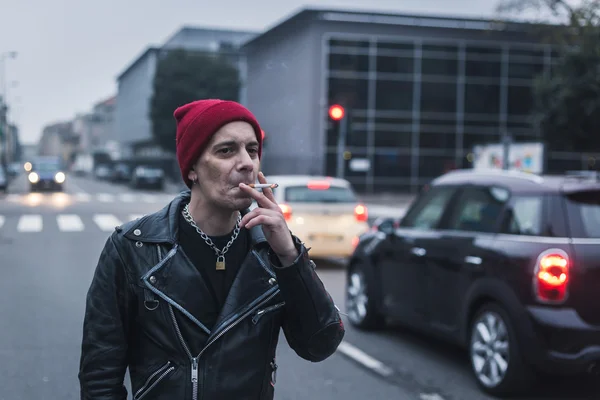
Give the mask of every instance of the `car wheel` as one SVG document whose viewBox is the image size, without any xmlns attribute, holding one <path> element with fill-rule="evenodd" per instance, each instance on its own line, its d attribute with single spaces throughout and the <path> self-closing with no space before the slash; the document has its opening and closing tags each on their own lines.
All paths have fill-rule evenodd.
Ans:
<svg viewBox="0 0 600 400">
<path fill-rule="evenodd" d="M 377 311 L 376 300 L 374 293 L 375 281 L 372 270 L 361 261 L 351 264 L 347 275 L 346 292 L 346 309 L 350 322 L 355 326 L 361 329 L 370 330 L 377 329 L 383 327 L 385 323 L 384 317 Z"/>
<path fill-rule="evenodd" d="M 531 370 L 525 363 L 521 355 L 514 327 L 507 312 L 495 303 L 489 303 L 482 306 L 475 315 L 470 324 L 470 332 L 469 351 L 472 371 L 480 387 L 486 392 L 492 395 L 510 395 L 520 393 L 527 389 L 533 377 Z"/>
</svg>

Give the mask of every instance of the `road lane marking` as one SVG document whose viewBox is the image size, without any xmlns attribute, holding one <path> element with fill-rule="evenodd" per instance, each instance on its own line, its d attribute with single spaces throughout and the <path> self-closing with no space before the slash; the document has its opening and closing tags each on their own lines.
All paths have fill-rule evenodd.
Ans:
<svg viewBox="0 0 600 400">
<path fill-rule="evenodd" d="M 431 394 L 421 393 L 420 395 L 420 399 L 423 400 L 444 400 L 444 398 L 440 395 L 436 393 Z"/>
<path fill-rule="evenodd" d="M 362 365 L 367 368 L 375 372 L 384 377 L 388 377 L 393 374 L 393 370 L 374 358 L 363 352 L 363 351 L 347 342 L 343 341 L 338 347 L 338 351 Z"/>
<path fill-rule="evenodd" d="M 43 227 L 43 223 L 41 215 L 33 214 L 29 214 L 27 215 L 23 215 L 19 220 L 17 228 L 17 232 L 40 232 Z"/>
<path fill-rule="evenodd" d="M 0 227 L 1 229 L 4 224 L 5 222 L 5 217 L 0 215 Z"/>
<path fill-rule="evenodd" d="M 102 193 L 101 193 L 97 195 L 97 197 L 98 201 L 103 202 L 113 202 L 114 200 L 114 196 L 110 194 Z"/>
<path fill-rule="evenodd" d="M 119 199 L 124 202 L 133 202 L 135 201 L 135 197 L 133 194 L 129 193 L 124 193 L 119 196 Z"/>
<path fill-rule="evenodd" d="M 111 214 L 95 214 L 93 219 L 97 226 L 102 230 L 108 232 L 114 230 L 117 226 L 121 225 L 121 221 Z"/>
<path fill-rule="evenodd" d="M 142 194 L 141 196 L 141 200 L 144 202 L 149 203 L 153 203 L 157 201 L 157 199 L 154 195 L 148 194 Z"/>
<path fill-rule="evenodd" d="M 84 225 L 82 221 L 78 215 L 70 214 L 63 215 L 57 215 L 57 222 L 60 230 L 67 232 L 75 232 L 84 230 Z"/>
<path fill-rule="evenodd" d="M 91 196 L 89 194 L 82 192 L 74 194 L 74 198 L 78 201 L 84 202 L 88 202 L 91 200 Z"/>
</svg>

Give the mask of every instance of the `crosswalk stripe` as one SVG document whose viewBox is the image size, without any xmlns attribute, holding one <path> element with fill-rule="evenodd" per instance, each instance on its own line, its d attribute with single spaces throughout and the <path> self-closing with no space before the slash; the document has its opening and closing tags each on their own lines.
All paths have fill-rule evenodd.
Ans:
<svg viewBox="0 0 600 400">
<path fill-rule="evenodd" d="M 97 195 L 97 197 L 98 201 L 103 202 L 113 202 L 114 200 L 114 196 L 110 194 L 102 193 L 101 193 Z"/>
<path fill-rule="evenodd" d="M 93 218 L 94 221 L 98 226 L 101 230 L 108 232 L 114 230 L 115 227 L 121 225 L 121 221 L 111 214 L 96 214 Z"/>
<path fill-rule="evenodd" d="M 19 220 L 17 228 L 17 231 L 22 232 L 40 232 L 43 227 L 43 223 L 41 215 L 33 214 L 23 215 Z"/>
<path fill-rule="evenodd" d="M 70 214 L 64 215 L 57 215 L 57 222 L 60 230 L 63 231 L 70 232 L 83 231 L 84 225 L 82 221 L 79 216 Z"/>
<path fill-rule="evenodd" d="M 10 202 L 17 202 L 22 198 L 19 195 L 15 194 L 10 194 L 6 196 L 6 200 Z"/>
<path fill-rule="evenodd" d="M 76 193 L 74 196 L 77 201 L 85 202 L 89 202 L 91 200 L 91 196 L 89 194 L 85 193 Z"/>
<path fill-rule="evenodd" d="M 119 199 L 124 202 L 134 202 L 135 200 L 135 196 L 132 194 L 128 193 L 124 193 L 119 196 Z"/>
<path fill-rule="evenodd" d="M 0 215 L 0 227 L 1 229 L 4 224 L 5 222 L 5 217 Z"/>
<path fill-rule="evenodd" d="M 143 201 L 147 203 L 152 203 L 157 201 L 156 197 L 152 195 L 145 194 L 141 196 L 142 200 Z"/>
</svg>

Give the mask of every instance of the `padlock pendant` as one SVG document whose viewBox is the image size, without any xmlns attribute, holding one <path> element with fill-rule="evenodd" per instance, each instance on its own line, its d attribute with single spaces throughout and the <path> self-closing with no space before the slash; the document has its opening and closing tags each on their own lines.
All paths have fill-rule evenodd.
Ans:
<svg viewBox="0 0 600 400">
<path fill-rule="evenodd" d="M 225 259 L 223 255 L 221 255 L 217 257 L 216 266 L 216 270 L 225 270 Z"/>
</svg>

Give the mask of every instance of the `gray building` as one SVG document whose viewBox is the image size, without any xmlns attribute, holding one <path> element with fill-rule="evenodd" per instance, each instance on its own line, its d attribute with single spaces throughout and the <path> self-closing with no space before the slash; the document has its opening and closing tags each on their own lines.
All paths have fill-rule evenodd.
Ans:
<svg viewBox="0 0 600 400">
<path fill-rule="evenodd" d="M 539 136 L 530 123 L 533 78 L 537 74 L 550 71 L 558 55 L 554 48 L 535 37 L 533 25 L 471 19 L 305 9 L 244 44 L 247 66 L 247 105 L 257 115 L 266 133 L 263 163 L 265 172 L 273 174 L 315 174 L 336 175 L 337 157 L 343 157 L 343 174 L 359 192 L 398 192 L 416 190 L 450 168 L 470 168 L 473 145 L 497 142 L 507 133 L 516 141 L 539 141 Z M 331 104 L 343 104 L 349 117 L 345 151 L 340 155 L 337 150 L 338 131 L 327 116 Z M 579 170 L 582 156 L 551 153 L 557 164 Z"/>
<path fill-rule="evenodd" d="M 116 136 L 124 151 L 123 157 L 135 155 L 157 157 L 164 154 L 153 143 L 151 133 L 152 125 L 149 117 L 150 103 L 153 93 L 153 84 L 158 58 L 164 51 L 181 48 L 189 50 L 212 52 L 218 51 L 237 54 L 240 46 L 257 34 L 255 32 L 198 28 L 192 27 L 183 27 L 162 45 L 157 47 L 149 47 L 126 68 L 117 78 L 118 86 L 118 91 L 116 100 L 115 123 Z"/>
</svg>

